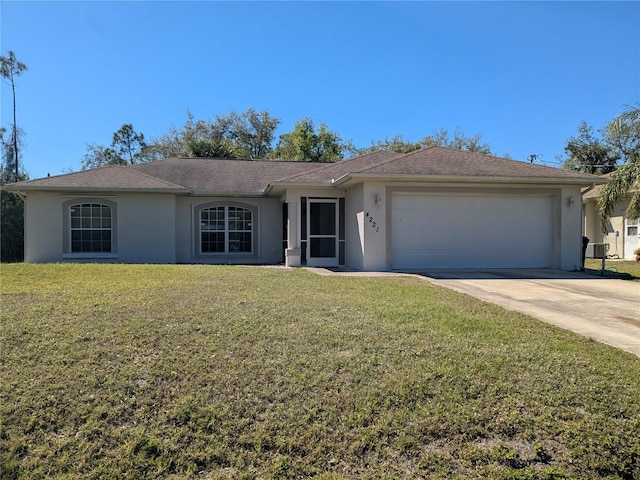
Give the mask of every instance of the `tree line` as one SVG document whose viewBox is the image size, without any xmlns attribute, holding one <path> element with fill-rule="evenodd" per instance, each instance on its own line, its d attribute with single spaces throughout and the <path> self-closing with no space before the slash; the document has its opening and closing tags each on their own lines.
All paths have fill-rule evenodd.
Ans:
<svg viewBox="0 0 640 480">
<path fill-rule="evenodd" d="M 345 141 L 338 132 L 332 130 L 324 121 L 316 125 L 309 116 L 297 121 L 290 132 L 280 135 L 276 142 L 275 132 L 282 121 L 267 110 L 259 111 L 250 108 L 242 113 L 232 111 L 225 115 L 217 115 L 212 119 L 195 119 L 191 112 L 187 112 L 187 119 L 179 129 L 173 126 L 165 133 L 148 141 L 142 132 L 135 131 L 132 124 L 125 124 L 113 134 L 111 144 L 107 146 L 92 143 L 87 145 L 87 151 L 81 161 L 82 168 L 86 169 L 115 164 L 126 165 L 172 157 L 227 158 L 257 160 L 323 162 L 334 162 L 373 151 L 382 150 L 407 153 L 426 146 L 437 145 L 483 153 L 490 153 L 489 144 L 482 141 L 482 134 L 467 136 L 458 128 L 452 135 L 442 128 L 416 142 L 407 140 L 400 135 L 374 141 L 368 146 L 361 148 L 356 147 L 351 140 Z"/>
</svg>

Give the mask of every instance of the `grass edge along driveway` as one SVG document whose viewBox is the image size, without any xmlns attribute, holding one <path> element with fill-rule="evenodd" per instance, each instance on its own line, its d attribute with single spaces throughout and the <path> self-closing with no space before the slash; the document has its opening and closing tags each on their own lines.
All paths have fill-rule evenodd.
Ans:
<svg viewBox="0 0 640 480">
<path fill-rule="evenodd" d="M 196 266 L 111 265 L 14 265 L 1 266 L 2 361 L 0 365 L 0 478 L 445 478 L 640 478 L 640 358 L 499 307 L 408 277 L 379 278 L 321 277 L 300 269 Z"/>
</svg>

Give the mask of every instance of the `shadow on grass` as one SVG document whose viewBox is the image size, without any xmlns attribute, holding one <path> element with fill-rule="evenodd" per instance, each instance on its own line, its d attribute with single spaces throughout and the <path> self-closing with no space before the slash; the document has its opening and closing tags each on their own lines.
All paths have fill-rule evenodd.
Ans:
<svg viewBox="0 0 640 480">
<path fill-rule="evenodd" d="M 604 271 L 601 269 L 596 269 L 586 268 L 585 273 L 589 275 L 598 277 L 602 278 L 621 279 L 621 280 L 640 281 L 640 277 L 637 277 L 626 272 L 620 272 L 614 269 L 616 267 L 605 267 Z"/>
</svg>

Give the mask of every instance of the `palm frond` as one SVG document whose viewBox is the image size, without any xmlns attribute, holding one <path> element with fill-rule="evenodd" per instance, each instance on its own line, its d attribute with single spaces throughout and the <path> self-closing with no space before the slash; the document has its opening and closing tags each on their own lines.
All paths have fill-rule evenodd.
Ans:
<svg viewBox="0 0 640 480">
<path fill-rule="evenodd" d="M 611 179 L 602 189 L 597 199 L 597 207 L 600 214 L 602 231 L 605 232 L 606 223 L 612 214 L 615 207 L 621 202 L 628 199 L 629 205 L 625 213 L 627 218 L 633 218 L 640 217 L 640 108 L 640 101 L 636 101 L 633 105 L 627 106 L 627 110 L 616 117 L 607 127 L 611 137 L 625 140 L 618 142 L 624 161 L 623 165 L 611 175 Z M 622 143 L 626 144 L 628 148 L 622 148 Z"/>
</svg>

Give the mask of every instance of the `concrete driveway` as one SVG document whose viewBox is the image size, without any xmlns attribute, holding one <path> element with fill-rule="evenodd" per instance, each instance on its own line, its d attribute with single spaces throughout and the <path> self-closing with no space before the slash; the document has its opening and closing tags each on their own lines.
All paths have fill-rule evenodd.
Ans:
<svg viewBox="0 0 640 480">
<path fill-rule="evenodd" d="M 538 270 L 466 270 L 411 272 L 425 277 L 428 281 L 529 315 L 544 321 L 640 356 L 640 283 L 626 280 L 610 279 L 579 273 L 542 269 Z"/>
</svg>

